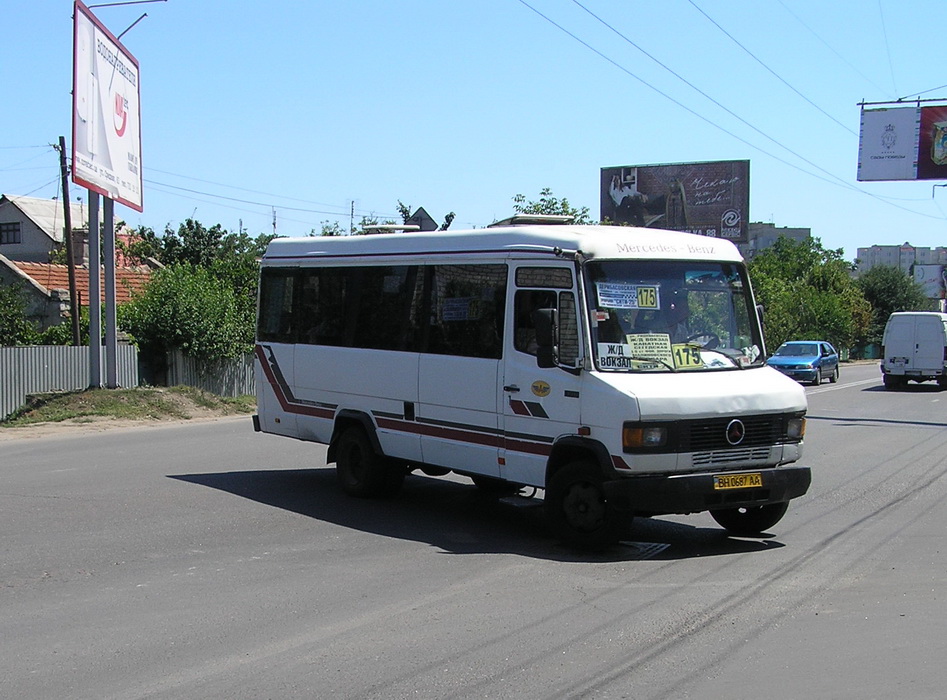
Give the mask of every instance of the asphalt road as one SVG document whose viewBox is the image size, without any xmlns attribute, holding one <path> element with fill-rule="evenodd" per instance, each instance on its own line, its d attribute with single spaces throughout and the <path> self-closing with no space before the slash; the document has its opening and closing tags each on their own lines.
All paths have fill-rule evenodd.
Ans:
<svg viewBox="0 0 947 700">
<path fill-rule="evenodd" d="M 0 467 L 0 698 L 700 698 L 943 698 L 947 684 L 947 506 L 947 393 L 922 385 L 897 394 L 882 390 L 877 365 L 843 366 L 841 383 L 807 389 L 810 405 L 804 462 L 813 467 L 814 484 L 765 539 L 729 538 L 707 514 L 635 521 L 627 542 L 606 553 L 579 556 L 548 538 L 536 508 L 520 501 L 491 502 L 462 478 L 409 477 L 401 497 L 374 503 L 341 496 L 319 446 L 253 433 L 249 419 L 3 442 Z"/>
</svg>

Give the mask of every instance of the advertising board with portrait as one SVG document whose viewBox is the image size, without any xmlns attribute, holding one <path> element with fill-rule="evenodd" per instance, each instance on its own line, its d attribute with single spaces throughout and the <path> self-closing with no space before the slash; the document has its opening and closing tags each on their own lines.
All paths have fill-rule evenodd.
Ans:
<svg viewBox="0 0 947 700">
<path fill-rule="evenodd" d="M 601 220 L 616 224 L 667 229 L 726 239 L 735 242 L 746 242 L 749 210 L 749 160 L 649 165 L 602 167 L 600 188 L 601 206 Z"/>
</svg>

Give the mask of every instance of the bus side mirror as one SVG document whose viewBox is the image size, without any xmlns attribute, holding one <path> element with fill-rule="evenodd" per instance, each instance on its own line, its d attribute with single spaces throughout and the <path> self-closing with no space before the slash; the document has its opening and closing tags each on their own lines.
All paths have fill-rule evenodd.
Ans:
<svg viewBox="0 0 947 700">
<path fill-rule="evenodd" d="M 557 309 L 538 309 L 532 313 L 532 318 L 536 332 L 537 354 L 537 366 L 541 368 L 549 368 L 558 366 L 558 355 L 556 341 L 556 337 L 558 333 L 558 318 Z"/>
<path fill-rule="evenodd" d="M 756 310 L 757 316 L 759 321 L 760 329 L 763 330 L 764 324 L 764 306 L 758 303 L 756 306 Z"/>
</svg>

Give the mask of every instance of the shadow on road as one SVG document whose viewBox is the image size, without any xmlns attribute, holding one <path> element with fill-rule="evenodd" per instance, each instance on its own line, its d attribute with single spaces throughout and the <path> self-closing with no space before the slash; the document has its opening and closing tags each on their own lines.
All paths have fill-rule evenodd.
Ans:
<svg viewBox="0 0 947 700">
<path fill-rule="evenodd" d="M 861 389 L 865 392 L 892 393 L 890 394 L 904 393 L 908 394 L 915 393 L 920 394 L 939 393 L 944 390 L 935 382 L 930 382 L 920 383 L 912 382 L 900 387 L 896 389 L 889 389 L 882 385 L 875 385 Z"/>
<path fill-rule="evenodd" d="M 840 427 L 877 424 L 910 426 L 925 427 L 931 427 L 940 429 L 947 428 L 947 423 L 943 422 L 925 421 L 916 421 L 869 417 L 818 416 L 820 415 L 807 414 L 806 418 L 808 422 L 817 421 L 826 421 Z"/>
<path fill-rule="evenodd" d="M 486 495 L 474 486 L 446 479 L 409 475 L 399 496 L 389 500 L 366 500 L 345 496 L 336 485 L 334 468 L 311 470 L 272 470 L 170 475 L 173 479 L 212 488 L 274 507 L 355 530 L 429 544 L 453 554 L 509 553 L 549 560 L 607 562 L 651 559 L 672 560 L 763 551 L 784 546 L 770 539 L 734 539 L 720 528 L 702 528 L 665 520 L 636 518 L 622 543 L 601 552 L 576 552 L 554 541 L 545 529 L 540 499 L 500 498 Z"/>
</svg>

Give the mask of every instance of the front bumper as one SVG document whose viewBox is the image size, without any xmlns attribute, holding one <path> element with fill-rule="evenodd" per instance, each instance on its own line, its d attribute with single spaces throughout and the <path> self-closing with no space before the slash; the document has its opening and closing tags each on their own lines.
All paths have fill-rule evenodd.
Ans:
<svg viewBox="0 0 947 700">
<path fill-rule="evenodd" d="M 773 366 L 773 368 L 785 375 L 797 381 L 806 382 L 810 382 L 814 381 L 817 375 L 820 370 L 816 368 L 786 368 Z"/>
<path fill-rule="evenodd" d="M 806 493 L 811 483 L 810 467 L 790 466 L 759 469 L 750 468 L 739 472 L 710 472 L 691 474 L 629 477 L 608 481 L 603 484 L 607 501 L 619 511 L 630 511 L 648 515 L 683 514 L 723 508 L 751 507 L 789 501 Z M 761 473 L 762 485 L 758 487 L 718 490 L 714 488 L 714 476 L 723 474 L 744 473 Z"/>
</svg>

